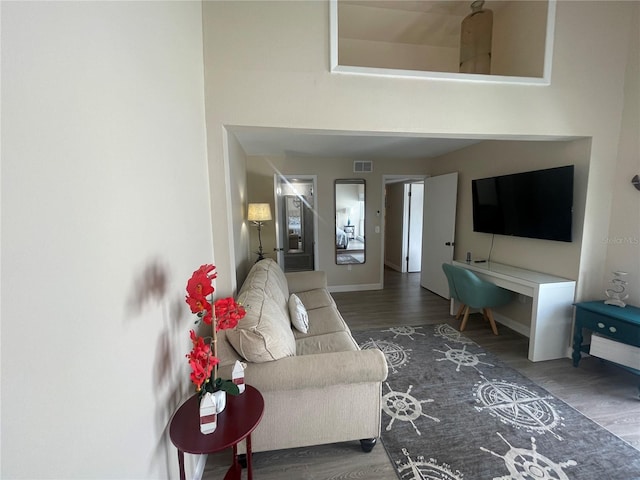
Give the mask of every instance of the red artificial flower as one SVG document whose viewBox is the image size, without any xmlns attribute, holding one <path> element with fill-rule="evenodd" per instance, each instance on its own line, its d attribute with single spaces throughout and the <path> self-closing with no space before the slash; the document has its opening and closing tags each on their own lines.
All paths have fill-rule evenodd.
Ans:
<svg viewBox="0 0 640 480">
<path fill-rule="evenodd" d="M 219 361 L 216 357 L 212 355 L 210 344 L 206 344 L 203 338 L 196 335 L 195 331 L 191 330 L 190 335 L 193 345 L 192 351 L 186 356 L 189 360 L 189 363 L 192 371 L 190 375 L 191 381 L 195 384 L 198 391 L 202 388 L 202 386 L 210 377 L 214 367 Z"/>
<path fill-rule="evenodd" d="M 216 317 L 216 331 L 233 328 L 235 328 L 238 323 L 246 314 L 245 308 L 236 303 L 232 297 L 227 297 L 229 298 L 220 299 L 215 302 L 214 305 Z"/>
<path fill-rule="evenodd" d="M 199 314 L 204 311 L 211 311 L 211 304 L 207 301 L 205 297 L 198 297 L 186 296 L 185 299 L 190 308 L 192 313 Z"/>
<path fill-rule="evenodd" d="M 192 277 L 188 280 L 186 289 L 189 296 L 196 298 L 196 299 L 203 298 L 213 293 L 214 289 L 212 285 L 212 280 L 218 276 L 214 271 L 216 267 L 211 264 L 205 264 L 200 266 L 197 270 L 193 272 Z"/>
</svg>

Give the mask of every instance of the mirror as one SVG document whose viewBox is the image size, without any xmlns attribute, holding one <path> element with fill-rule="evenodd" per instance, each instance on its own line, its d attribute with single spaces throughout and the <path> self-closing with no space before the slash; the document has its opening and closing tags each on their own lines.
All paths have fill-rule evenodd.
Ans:
<svg viewBox="0 0 640 480">
<path fill-rule="evenodd" d="M 335 248 L 336 265 L 361 264 L 365 262 L 365 179 L 340 179 L 335 181 Z"/>
</svg>

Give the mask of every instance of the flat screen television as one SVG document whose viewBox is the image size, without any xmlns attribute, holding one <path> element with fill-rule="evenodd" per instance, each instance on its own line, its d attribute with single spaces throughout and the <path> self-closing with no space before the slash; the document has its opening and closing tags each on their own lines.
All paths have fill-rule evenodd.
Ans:
<svg viewBox="0 0 640 480">
<path fill-rule="evenodd" d="M 574 165 L 472 180 L 473 230 L 478 232 L 569 242 L 572 242 L 572 224 Z"/>
</svg>

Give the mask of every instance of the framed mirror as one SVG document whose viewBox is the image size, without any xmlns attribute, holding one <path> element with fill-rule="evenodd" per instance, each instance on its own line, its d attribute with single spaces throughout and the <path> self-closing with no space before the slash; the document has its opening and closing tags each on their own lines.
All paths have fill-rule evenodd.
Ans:
<svg viewBox="0 0 640 480">
<path fill-rule="evenodd" d="M 365 239 L 365 179 L 337 179 L 335 183 L 335 260 L 337 265 L 361 264 L 365 263 L 366 256 Z"/>
</svg>

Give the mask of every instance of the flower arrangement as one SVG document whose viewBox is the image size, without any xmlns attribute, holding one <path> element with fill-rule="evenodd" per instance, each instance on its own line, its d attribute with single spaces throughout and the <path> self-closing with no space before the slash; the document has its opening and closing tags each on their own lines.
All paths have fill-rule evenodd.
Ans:
<svg viewBox="0 0 640 480">
<path fill-rule="evenodd" d="M 238 386 L 230 380 L 224 380 L 217 377 L 217 366 L 219 362 L 217 355 L 217 331 L 226 329 L 234 328 L 246 313 L 245 309 L 234 301 L 233 297 L 224 298 L 213 301 L 214 288 L 212 282 L 217 276 L 214 265 L 204 264 L 194 271 L 186 286 L 187 295 L 185 300 L 192 312 L 197 315 L 196 323 L 203 322 L 208 325 L 212 325 L 212 336 L 200 337 L 192 329 L 189 334 L 194 347 L 187 356 L 191 369 L 191 381 L 196 385 L 196 391 L 202 395 L 207 392 L 213 393 L 219 389 L 236 396 L 239 392 Z"/>
</svg>

